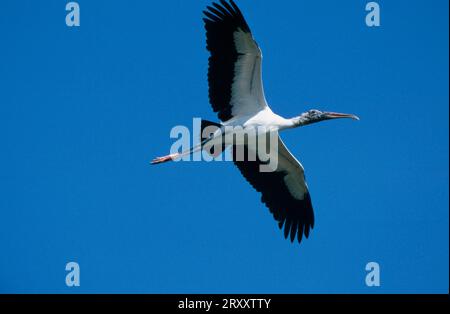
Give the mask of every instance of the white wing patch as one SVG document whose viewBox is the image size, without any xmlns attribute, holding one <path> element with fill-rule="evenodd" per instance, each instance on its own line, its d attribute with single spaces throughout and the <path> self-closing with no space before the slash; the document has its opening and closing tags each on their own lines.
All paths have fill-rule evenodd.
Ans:
<svg viewBox="0 0 450 314">
<path fill-rule="evenodd" d="M 308 188 L 305 180 L 304 173 L 304 169 L 300 162 L 293 156 L 284 144 L 280 137 L 278 139 L 279 143 L 278 148 L 278 170 L 287 172 L 287 175 L 283 178 L 289 191 L 293 197 L 299 200 L 303 200 L 305 196 L 308 192 Z"/>
<path fill-rule="evenodd" d="M 234 40 L 237 52 L 240 54 L 235 65 L 235 75 L 232 87 L 232 95 L 231 100 L 233 116 L 245 115 L 257 113 L 267 107 L 267 103 L 265 99 L 262 83 L 262 75 L 261 71 L 262 57 L 261 51 L 252 37 L 250 33 L 243 32 L 242 30 L 239 30 L 234 33 Z"/>
<path fill-rule="evenodd" d="M 293 197 L 299 200 L 303 200 L 305 195 L 307 191 L 307 187 L 305 181 L 301 182 L 297 176 L 293 174 L 289 174 L 285 176 L 284 180 L 289 191 Z"/>
</svg>

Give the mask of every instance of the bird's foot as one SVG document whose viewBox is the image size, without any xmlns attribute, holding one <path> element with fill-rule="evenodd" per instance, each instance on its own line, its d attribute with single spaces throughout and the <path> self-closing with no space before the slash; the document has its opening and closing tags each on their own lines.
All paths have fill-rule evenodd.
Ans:
<svg viewBox="0 0 450 314">
<path fill-rule="evenodd" d="M 179 154 L 173 154 L 162 157 L 158 157 L 152 160 L 151 163 L 152 164 L 158 164 L 168 162 L 173 160 L 179 156 Z"/>
</svg>

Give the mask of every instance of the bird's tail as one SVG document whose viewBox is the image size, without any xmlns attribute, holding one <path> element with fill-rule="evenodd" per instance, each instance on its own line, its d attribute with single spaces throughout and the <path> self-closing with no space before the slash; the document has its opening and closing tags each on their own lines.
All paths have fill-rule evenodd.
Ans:
<svg viewBox="0 0 450 314">
<path fill-rule="evenodd" d="M 225 149 L 225 144 L 220 145 L 222 146 L 217 147 L 216 145 L 212 145 L 212 146 L 208 143 L 211 138 L 211 137 L 216 131 L 222 127 L 223 126 L 219 123 L 201 119 L 201 127 L 200 138 L 202 149 L 203 149 L 210 155 L 214 157 L 216 157 L 226 150 Z"/>
<path fill-rule="evenodd" d="M 218 123 L 202 119 L 201 121 L 200 136 L 200 140 L 202 141 L 206 139 L 211 133 L 222 126 L 220 123 Z M 209 134 L 202 134 L 204 133 L 206 128 L 210 128 L 207 130 Z"/>
</svg>

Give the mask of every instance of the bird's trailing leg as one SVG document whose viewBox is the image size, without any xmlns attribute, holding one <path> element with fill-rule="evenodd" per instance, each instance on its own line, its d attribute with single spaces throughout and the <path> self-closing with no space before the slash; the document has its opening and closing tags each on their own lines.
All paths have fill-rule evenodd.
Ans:
<svg viewBox="0 0 450 314">
<path fill-rule="evenodd" d="M 201 143 L 201 144 L 194 147 L 181 153 L 176 153 L 167 155 L 162 157 L 158 157 L 152 160 L 151 163 L 152 165 L 157 164 L 159 164 L 167 162 L 176 160 L 188 155 L 190 155 L 202 149 L 202 145 L 207 141 L 205 141 Z"/>
<path fill-rule="evenodd" d="M 220 155 L 225 149 L 225 145 L 220 142 L 224 139 L 221 132 L 221 124 L 205 120 L 201 120 L 200 135 L 201 143 L 197 145 L 192 148 L 181 153 L 176 153 L 160 157 L 155 158 L 150 164 L 158 164 L 167 162 L 179 159 L 185 156 L 190 155 L 199 151 L 204 150 L 211 156 L 216 157 Z M 212 140 L 217 140 L 217 139 L 221 140 L 218 144 Z"/>
<path fill-rule="evenodd" d="M 179 153 L 175 153 L 177 154 L 172 154 L 165 156 L 156 158 L 151 161 L 151 164 L 158 164 L 167 162 L 172 161 L 180 157 L 181 154 Z"/>
</svg>

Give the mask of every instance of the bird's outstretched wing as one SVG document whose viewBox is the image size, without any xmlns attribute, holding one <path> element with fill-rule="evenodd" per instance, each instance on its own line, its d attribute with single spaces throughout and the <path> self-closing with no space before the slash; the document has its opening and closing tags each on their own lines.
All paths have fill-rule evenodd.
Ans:
<svg viewBox="0 0 450 314">
<path fill-rule="evenodd" d="M 274 172 L 260 172 L 260 164 L 268 164 L 268 162 L 264 163 L 257 158 L 256 161 L 236 161 L 236 151 L 238 147 L 233 146 L 233 158 L 234 162 L 242 174 L 246 179 L 256 190 L 262 194 L 261 199 L 264 204 L 269 208 L 275 219 L 279 224 L 280 229 L 284 228 L 284 234 L 285 238 L 290 237 L 291 243 L 296 239 L 300 243 L 304 234 L 307 239 L 314 224 L 314 214 L 310 196 L 304 175 L 304 169 L 300 163 L 289 151 L 278 136 L 278 165 Z M 244 152 L 244 156 L 247 156 L 252 147 L 245 145 L 240 147 Z M 258 156 L 257 153 L 252 156 Z"/>
<path fill-rule="evenodd" d="M 209 85 L 209 97 L 213 110 L 218 113 L 219 120 L 226 121 L 235 116 L 255 113 L 267 107 L 263 89 L 261 73 L 262 53 L 252 36 L 250 29 L 241 12 L 233 1 L 220 0 L 220 4 L 214 3 L 204 11 L 205 16 L 204 20 L 207 40 L 207 49 L 210 53 L 208 77 Z"/>
</svg>

